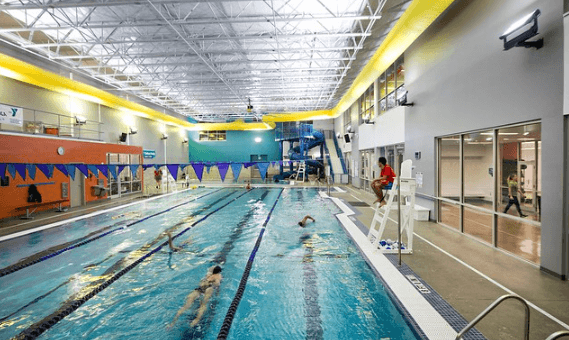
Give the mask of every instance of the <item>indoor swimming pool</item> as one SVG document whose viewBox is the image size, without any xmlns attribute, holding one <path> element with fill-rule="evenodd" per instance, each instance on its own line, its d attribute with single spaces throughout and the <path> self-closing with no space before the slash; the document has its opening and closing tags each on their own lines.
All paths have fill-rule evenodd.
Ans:
<svg viewBox="0 0 569 340">
<path fill-rule="evenodd" d="M 0 338 L 87 339 L 219 339 L 415 339 L 419 337 L 364 258 L 335 216 L 341 210 L 332 201 L 321 196 L 317 189 L 267 188 L 258 187 L 248 191 L 241 188 L 198 188 L 139 202 L 119 210 L 110 211 L 9 240 L 0 242 Z M 170 327 L 176 313 L 212 265 L 221 265 L 223 280 L 209 302 L 209 308 L 195 328 L 190 326 L 199 305 L 199 301 Z M 181 251 L 170 252 L 166 232 L 170 232 Z M 308 213 L 316 220 L 302 228 L 297 224 Z"/>
</svg>

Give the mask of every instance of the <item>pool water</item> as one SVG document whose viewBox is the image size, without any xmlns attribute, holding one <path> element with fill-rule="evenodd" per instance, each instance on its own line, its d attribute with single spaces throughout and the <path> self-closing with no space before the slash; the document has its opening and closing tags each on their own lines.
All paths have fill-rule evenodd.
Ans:
<svg viewBox="0 0 569 340">
<path fill-rule="evenodd" d="M 0 243 L 0 270 L 15 267 L 17 271 L 0 276 L 0 338 L 10 338 L 43 328 L 39 337 L 47 339 L 77 338 L 94 339 L 148 338 L 171 339 L 217 339 L 222 324 L 231 319 L 227 339 L 416 339 L 415 335 L 392 302 L 387 292 L 333 215 L 340 212 L 331 201 L 321 197 L 316 189 L 258 188 L 248 191 L 236 188 L 199 188 L 152 200 Z M 167 326 L 210 267 L 216 264 L 222 265 L 222 283 L 209 302 L 209 308 L 197 326 L 191 327 L 199 301 L 171 327 Z M 234 313 L 228 313 L 241 283 L 246 276 L 246 285 Z M 169 252 L 165 230 L 171 230 L 175 245 L 183 249 L 179 252 Z M 309 213 L 316 221 L 302 228 L 296 223 Z M 60 320 L 53 317 L 65 309 L 73 310 Z M 244 271 L 249 260 L 253 263 L 247 277 Z M 48 255 L 62 250 L 56 257 Z M 25 265 L 17 270 L 14 264 Z M 252 253 L 257 243 L 258 251 Z"/>
</svg>

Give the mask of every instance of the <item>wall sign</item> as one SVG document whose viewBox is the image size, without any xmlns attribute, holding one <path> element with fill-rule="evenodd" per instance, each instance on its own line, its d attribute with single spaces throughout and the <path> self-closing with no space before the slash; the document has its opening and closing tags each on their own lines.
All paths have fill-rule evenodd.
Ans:
<svg viewBox="0 0 569 340">
<path fill-rule="evenodd" d="M 67 182 L 62 182 L 61 185 L 61 197 L 64 198 L 68 198 L 69 196 L 69 183 Z"/>
<path fill-rule="evenodd" d="M 154 150 L 143 150 L 143 158 L 147 159 L 151 159 L 156 157 L 156 151 Z"/>
<path fill-rule="evenodd" d="M 17 107 L 0 104 L 0 124 L 6 124 L 10 125 L 23 126 L 23 109 Z"/>
</svg>

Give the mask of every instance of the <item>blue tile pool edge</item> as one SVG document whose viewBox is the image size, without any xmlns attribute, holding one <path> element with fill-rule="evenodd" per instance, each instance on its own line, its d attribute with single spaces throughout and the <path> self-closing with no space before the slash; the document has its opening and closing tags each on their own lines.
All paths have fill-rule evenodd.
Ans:
<svg viewBox="0 0 569 340">
<path fill-rule="evenodd" d="M 420 304 L 413 306 L 415 310 L 414 314 L 419 316 L 423 319 L 420 323 L 412 315 L 398 295 L 392 288 L 388 282 L 389 281 L 393 282 L 398 280 L 408 287 L 396 287 L 400 295 L 402 291 L 409 306 L 414 304 L 404 290 L 406 289 L 417 294 L 421 294 L 413 284 L 382 254 L 378 254 L 376 251 L 370 252 L 372 247 L 363 231 L 365 228 L 359 221 L 354 221 L 353 215 L 355 214 L 351 206 L 344 201 L 333 197 L 328 197 L 324 192 L 320 192 L 321 196 L 331 199 L 344 213 L 335 214 L 346 233 L 352 240 L 358 248 L 362 256 L 373 271 L 383 284 L 386 289 L 396 308 L 400 311 L 410 328 L 419 339 L 454 339 L 457 333 L 448 323 L 444 317 L 436 312 L 430 302 L 423 298 L 422 306 L 428 306 L 433 309 L 433 314 L 437 313 L 436 318 L 438 322 L 426 322 Z M 378 264 L 383 261 L 383 264 L 393 268 L 387 270 L 383 269 L 381 271 L 391 272 L 391 274 L 397 273 L 398 278 L 394 278 L 390 276 L 390 280 L 386 280 L 383 275 L 377 268 L 381 268 Z M 374 259 L 368 258 L 368 252 Z M 423 330 L 425 326 L 429 331 Z M 354 222 L 361 224 L 357 226 Z"/>
<path fill-rule="evenodd" d="M 447 302 L 429 285 L 424 281 L 404 263 L 398 267 L 398 256 L 394 254 L 383 254 L 403 276 L 411 275 L 418 279 L 425 288 L 429 290 L 429 294 L 421 294 L 425 299 L 445 320 L 457 333 L 467 325 L 468 321 Z M 347 232 L 346 227 L 336 215 L 338 220 L 348 235 L 357 246 L 368 265 L 380 280 L 388 293 L 394 304 L 417 337 L 421 339 L 429 339 L 404 305 L 387 283 L 383 277 L 373 265 L 356 240 Z M 476 328 L 471 328 L 462 338 L 466 340 L 487 340 Z M 348 212 L 350 221 L 355 224 L 364 236 L 368 228 L 358 220 L 352 217 L 349 211 Z M 337 199 L 357 216 L 359 213 L 346 200 Z M 420 292 L 419 288 L 415 286 L 415 289 Z M 337 203 L 339 209 L 342 209 Z"/>
<path fill-rule="evenodd" d="M 400 268 L 398 265 L 398 256 L 395 254 L 385 254 L 388 259 L 399 271 L 403 276 L 411 275 L 418 279 L 422 285 L 426 287 L 431 292 L 428 294 L 422 294 L 425 298 L 434 308 L 451 326 L 455 331 L 460 332 L 469 322 L 445 300 L 437 292 L 409 267 L 403 262 Z M 466 340 L 486 340 L 482 333 L 475 328 L 473 328 L 462 337 Z M 365 235 L 368 229 L 368 227 L 358 220 L 350 218 L 356 225 L 361 232 Z M 398 299 L 396 299 L 398 307 L 405 308 Z M 343 203 L 352 208 L 345 200 L 342 200 Z M 408 316 L 408 311 L 404 310 L 403 315 Z"/>
<path fill-rule="evenodd" d="M 404 276 L 411 275 L 418 279 L 425 288 L 429 290 L 429 293 L 423 295 L 425 298 L 435 309 L 451 326 L 458 334 L 469 322 L 445 300 L 428 284 L 423 280 L 408 266 L 403 261 L 400 267 L 398 265 L 398 256 L 395 254 L 387 254 L 385 255 L 388 259 Z M 487 340 L 482 333 L 475 328 L 471 328 L 462 338 L 466 340 Z"/>
<path fill-rule="evenodd" d="M 346 233 L 353 241 L 366 261 L 366 263 L 380 281 L 387 291 L 389 297 L 394 305 L 403 316 L 405 321 L 417 338 L 424 340 L 428 340 L 428 338 L 408 311 L 403 305 L 399 299 L 389 286 L 382 276 L 370 262 L 365 253 L 361 251 L 359 245 L 350 235 L 345 228 L 344 224 L 336 217 Z M 348 207 L 353 213 L 349 217 L 363 234 L 366 227 L 361 222 L 351 216 L 360 215 L 360 213 L 350 205 L 348 204 L 346 200 L 340 199 L 340 201 Z M 340 209 L 343 209 L 339 206 Z"/>
</svg>

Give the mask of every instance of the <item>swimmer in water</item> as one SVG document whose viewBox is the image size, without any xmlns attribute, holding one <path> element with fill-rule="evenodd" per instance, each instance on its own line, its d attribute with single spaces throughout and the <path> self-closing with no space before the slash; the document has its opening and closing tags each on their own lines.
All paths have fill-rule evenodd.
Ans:
<svg viewBox="0 0 569 340">
<path fill-rule="evenodd" d="M 183 250 L 182 248 L 174 246 L 173 243 L 173 239 L 170 231 L 166 232 L 166 233 L 168 237 L 168 243 L 169 247 L 172 252 L 175 252 Z"/>
<path fill-rule="evenodd" d="M 189 238 L 185 241 L 184 241 L 179 244 L 183 247 L 178 247 L 173 244 L 173 238 L 170 231 L 167 231 L 166 233 L 168 237 L 168 244 L 171 251 L 174 252 L 185 251 L 184 247 L 189 244 L 191 243 L 190 238 Z"/>
<path fill-rule="evenodd" d="M 196 317 L 189 325 L 193 327 L 198 324 L 208 307 L 208 303 L 215 290 L 219 288 L 222 278 L 222 273 L 221 275 L 222 268 L 219 266 L 214 266 L 208 269 L 208 272 L 204 278 L 200 281 L 199 286 L 187 296 L 185 305 L 179 309 L 172 322 L 168 325 L 168 329 L 172 328 L 181 314 L 182 314 L 190 308 L 199 297 L 203 296 L 203 298 L 198 309 Z"/>
<path fill-rule="evenodd" d="M 302 227 L 306 226 L 308 218 L 309 219 L 313 221 L 311 222 L 315 222 L 315 219 L 309 215 L 307 215 L 301 220 L 303 221 L 298 222 L 298 225 Z"/>
</svg>

